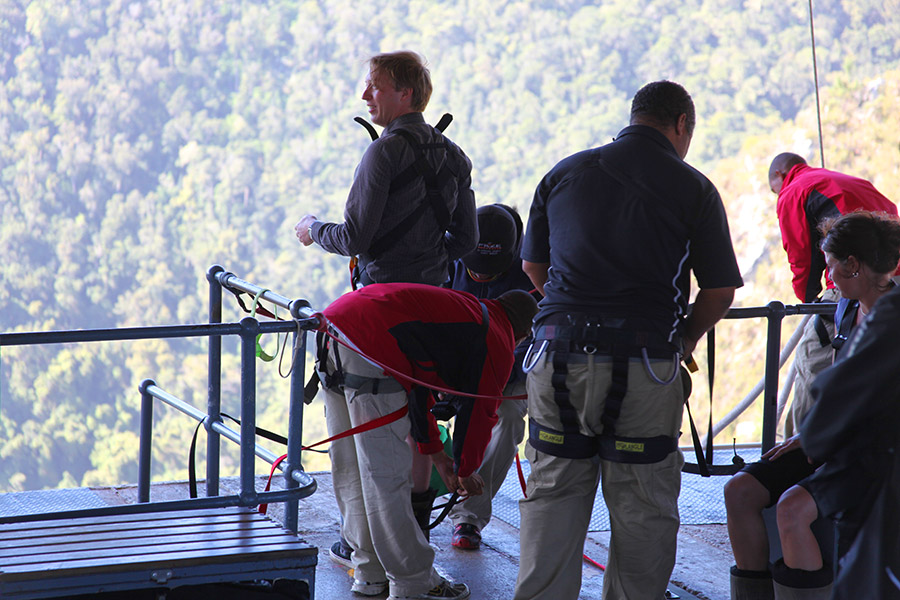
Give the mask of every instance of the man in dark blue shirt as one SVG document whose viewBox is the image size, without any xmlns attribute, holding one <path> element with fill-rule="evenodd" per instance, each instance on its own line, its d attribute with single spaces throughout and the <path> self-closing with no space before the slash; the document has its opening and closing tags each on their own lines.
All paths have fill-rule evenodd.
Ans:
<svg viewBox="0 0 900 600">
<path fill-rule="evenodd" d="M 545 297 L 535 321 L 535 350 L 525 363 L 534 367 L 528 375 L 529 444 L 525 451 L 531 466 L 526 499 L 521 500 L 521 557 L 515 599 L 576 599 L 580 593 L 583 544 L 602 472 L 603 494 L 611 516 L 611 541 L 603 593 L 604 599 L 663 598 L 674 563 L 679 520 L 677 507 L 683 459 L 677 445 L 685 394 L 678 362 L 727 311 L 741 282 L 722 202 L 712 182 L 685 162 L 696 119 L 692 99 L 680 85 L 663 80 L 646 85 L 633 98 L 630 124 L 608 145 L 574 154 L 557 164 L 539 184 L 531 208 L 523 251 L 523 268 Z M 701 288 L 689 312 L 691 270 Z"/>
</svg>

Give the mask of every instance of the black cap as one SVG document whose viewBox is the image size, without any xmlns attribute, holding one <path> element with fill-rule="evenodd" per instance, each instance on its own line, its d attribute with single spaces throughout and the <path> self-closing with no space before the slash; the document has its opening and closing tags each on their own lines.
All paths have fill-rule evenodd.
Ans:
<svg viewBox="0 0 900 600">
<path fill-rule="evenodd" d="M 487 275 L 496 275 L 504 272 L 509 269 L 518 253 L 518 231 L 516 223 L 509 210 L 499 205 L 494 204 L 481 207 L 477 209 L 477 217 L 479 232 L 479 240 L 475 249 L 462 258 L 464 264 L 471 272 Z"/>
</svg>

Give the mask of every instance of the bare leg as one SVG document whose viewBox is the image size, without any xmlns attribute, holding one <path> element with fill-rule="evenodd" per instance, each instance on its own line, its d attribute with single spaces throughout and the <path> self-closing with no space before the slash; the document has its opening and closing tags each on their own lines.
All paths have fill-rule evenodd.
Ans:
<svg viewBox="0 0 900 600">
<path fill-rule="evenodd" d="M 415 441 L 409 435 L 407 442 L 411 448 L 413 457 L 412 466 L 413 493 L 420 493 L 428 490 L 431 476 L 432 464 L 430 457 L 420 454 Z"/>
<path fill-rule="evenodd" d="M 793 569 L 799 569 L 807 571 L 818 571 L 823 568 L 823 558 L 817 541 L 810 527 L 818 515 L 818 509 L 814 499 L 805 488 L 795 485 L 786 491 L 779 500 L 777 507 L 777 519 L 785 565 Z"/>
<path fill-rule="evenodd" d="M 769 491 L 753 476 L 747 473 L 739 472 L 726 483 L 724 491 L 727 516 L 727 526 L 737 568 L 746 571 L 764 571 L 768 570 L 769 546 L 767 532 L 761 512 L 770 501 Z"/>
</svg>

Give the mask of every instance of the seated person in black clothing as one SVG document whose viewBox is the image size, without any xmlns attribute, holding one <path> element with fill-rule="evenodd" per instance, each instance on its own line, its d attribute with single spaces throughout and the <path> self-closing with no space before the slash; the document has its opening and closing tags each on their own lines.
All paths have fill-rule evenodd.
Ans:
<svg viewBox="0 0 900 600">
<path fill-rule="evenodd" d="M 450 287 L 471 293 L 479 298 L 492 299 L 509 290 L 533 290 L 534 286 L 522 270 L 520 252 L 524 226 L 516 210 L 500 203 L 481 207 L 477 211 L 479 242 L 474 251 L 449 265 Z M 485 486 L 483 495 L 471 497 L 455 506 L 449 515 L 453 524 L 452 545 L 457 548 L 474 550 L 480 547 L 482 530 L 490 521 L 492 514 L 492 500 L 504 481 L 520 444 L 524 438 L 526 406 L 525 399 L 507 399 L 502 402 L 497 411 L 499 420 L 492 430 L 491 439 L 478 472 L 484 480 Z M 525 376 L 522 370 L 522 359 L 530 341 L 530 337 L 516 347 L 516 359 L 511 376 L 504 390 L 506 396 L 525 395 Z"/>
<path fill-rule="evenodd" d="M 769 450 L 760 461 L 747 466 L 725 485 L 725 497 L 729 533 L 736 563 L 732 570 L 732 598 L 773 598 L 772 576 L 769 571 L 768 540 L 761 510 L 777 503 L 777 519 L 784 559 L 777 563 L 776 585 L 783 579 L 805 589 L 821 588 L 826 599 L 831 579 L 831 567 L 825 565 L 810 526 L 817 516 L 816 506 L 804 484 L 820 465 L 807 457 L 800 445 L 800 435 L 795 435 Z M 895 216 L 865 211 L 858 211 L 825 221 L 819 226 L 823 236 L 821 247 L 825 254 L 829 274 L 842 295 L 835 315 L 836 335 L 833 344 L 838 361 L 842 356 L 843 346 L 852 329 L 864 319 L 877 300 L 894 286 L 891 280 L 900 259 L 900 223 Z M 797 571 L 782 578 L 779 573 Z"/>
<path fill-rule="evenodd" d="M 811 393 L 816 403 L 801 426 L 801 442 L 806 454 L 825 462 L 816 474 L 801 483 L 811 496 L 804 504 L 814 506 L 818 513 L 835 521 L 836 553 L 836 571 L 830 600 L 900 600 L 900 466 L 900 354 L 897 350 L 897 333 L 900 329 L 900 289 L 896 288 L 880 299 L 846 344 L 841 360 L 821 373 L 813 383 Z"/>
</svg>

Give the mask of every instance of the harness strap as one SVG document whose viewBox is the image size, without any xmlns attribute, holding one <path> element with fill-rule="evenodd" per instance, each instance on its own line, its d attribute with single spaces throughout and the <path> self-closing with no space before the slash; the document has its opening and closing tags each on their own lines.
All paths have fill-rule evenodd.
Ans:
<svg viewBox="0 0 900 600">
<path fill-rule="evenodd" d="M 620 416 L 623 401 L 627 391 L 628 375 L 628 357 L 619 355 L 613 357 L 611 376 L 611 384 L 605 400 L 604 409 L 601 419 L 603 426 L 603 433 L 607 436 L 615 436 L 616 425 Z"/>
<path fill-rule="evenodd" d="M 599 450 L 599 438 L 582 434 L 578 432 L 572 433 L 561 432 L 542 425 L 533 418 L 529 418 L 529 438 L 528 443 L 537 450 L 546 454 L 563 458 L 576 459 L 586 459 L 597 455 Z"/>
<path fill-rule="evenodd" d="M 838 301 L 834 318 L 835 326 L 835 336 L 831 346 L 836 350 L 840 350 L 849 337 L 854 325 L 860 301 L 843 298 Z"/>
<path fill-rule="evenodd" d="M 310 450 L 316 446 L 368 431 L 394 422 L 404 417 L 408 412 L 408 405 L 404 405 L 403 407 L 391 413 L 382 416 L 315 443 L 308 446 L 303 446 L 300 450 Z M 287 456 L 286 454 L 278 458 L 273 465 L 269 475 L 265 491 L 269 491 L 274 472 L 277 467 Z M 267 505 L 261 504 L 259 511 L 265 514 Z"/>
<path fill-rule="evenodd" d="M 314 369 L 304 388 L 304 403 L 309 404 L 313 401 L 318 391 L 322 376 L 318 369 Z M 320 330 L 316 332 L 316 356 L 315 363 L 323 372 L 327 359 L 327 352 L 326 335 L 324 331 Z"/>
<path fill-rule="evenodd" d="M 609 327 L 598 325 L 542 325 L 536 328 L 533 339 L 538 342 L 545 341 L 552 342 L 548 350 L 557 351 L 564 348 L 567 352 L 575 351 L 611 356 L 622 355 L 629 357 L 641 357 L 645 355 L 649 358 L 670 358 L 680 344 L 670 342 L 664 335 L 653 332 Z"/>
<path fill-rule="evenodd" d="M 576 411 L 570 400 L 570 393 L 567 387 L 566 382 L 568 371 L 567 353 L 562 351 L 553 352 L 552 367 L 553 365 L 553 373 L 551 377 L 551 382 L 554 389 L 554 399 L 559 410 L 561 423 L 563 427 L 563 432 L 570 435 L 578 434 L 580 430 Z"/>
<path fill-rule="evenodd" d="M 375 378 L 365 377 L 351 373 L 345 372 L 343 375 L 343 387 L 355 390 L 359 393 L 365 393 L 375 395 L 405 392 L 405 388 L 394 378 Z"/>
<path fill-rule="evenodd" d="M 588 328 L 545 326 L 538 329 L 535 339 L 549 340 L 553 346 L 551 383 L 554 390 L 554 400 L 559 410 L 563 431 L 559 432 L 540 424 L 534 419 L 529 419 L 529 442 L 535 449 L 554 456 L 575 459 L 583 459 L 598 455 L 604 459 L 616 462 L 638 464 L 647 464 L 659 462 L 677 449 L 677 437 L 659 436 L 644 438 L 616 436 L 616 427 L 628 387 L 629 359 L 633 351 L 634 333 L 603 328 Z M 610 386 L 605 399 L 601 422 L 603 429 L 599 436 L 591 436 L 580 433 L 578 414 L 571 402 L 566 380 L 568 375 L 569 347 L 581 345 L 586 353 L 593 353 L 597 342 L 607 342 L 612 338 L 618 338 L 611 355 L 612 363 Z M 590 332 L 591 340 L 579 339 L 578 330 Z M 629 343 L 621 344 L 625 339 Z"/>
<path fill-rule="evenodd" d="M 486 339 L 489 329 L 489 313 L 487 307 L 484 303 L 479 300 L 480 308 L 481 306 L 482 317 L 481 328 L 480 332 Z"/>
<path fill-rule="evenodd" d="M 375 129 L 368 121 L 361 117 L 357 116 L 353 120 L 365 128 L 371 139 L 372 142 L 378 139 L 379 135 Z"/>
<path fill-rule="evenodd" d="M 708 477 L 712 475 L 732 475 L 741 469 L 745 464 L 743 459 L 734 450 L 731 465 L 714 465 L 713 426 L 713 396 L 715 369 L 715 329 L 710 329 L 707 333 L 708 386 L 710 403 L 707 436 L 706 456 L 704 457 L 702 446 L 692 415 L 689 401 L 691 389 L 689 372 L 682 368 L 685 391 L 685 405 L 687 410 L 696 460 L 696 464 L 685 462 L 682 468 L 683 472 L 701 475 L 703 477 Z M 696 371 L 696 362 L 692 368 Z"/>
<path fill-rule="evenodd" d="M 650 464 L 659 462 L 671 453 L 677 451 L 677 438 L 662 435 L 648 438 L 637 438 L 609 435 L 604 432 L 599 438 L 599 447 L 598 454 L 604 459 L 619 463 L 640 464 Z"/>
<path fill-rule="evenodd" d="M 425 150 L 434 149 L 444 149 L 450 152 L 447 142 L 422 144 L 407 130 L 399 129 L 395 133 L 405 140 L 417 155 L 413 163 L 391 181 L 389 193 L 394 193 L 420 178 L 424 180 L 426 191 L 426 201 L 421 202 L 415 210 L 394 227 L 374 241 L 366 254 L 374 257 L 382 254 L 392 246 L 419 221 L 429 207 L 433 210 L 440 231 L 445 231 L 451 220 L 450 210 L 441 196 L 441 188 L 451 175 L 446 168 L 435 173 L 425 154 Z"/>
<path fill-rule="evenodd" d="M 814 328 L 821 346 L 824 347 L 831 345 L 832 341 L 825 325 L 824 320 L 820 314 L 814 316 Z"/>
</svg>

